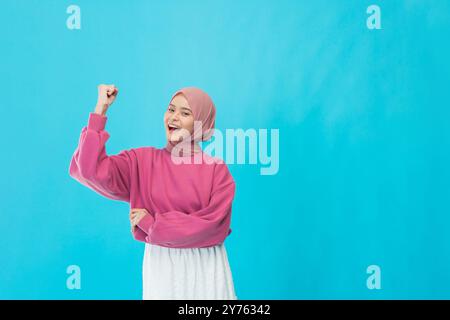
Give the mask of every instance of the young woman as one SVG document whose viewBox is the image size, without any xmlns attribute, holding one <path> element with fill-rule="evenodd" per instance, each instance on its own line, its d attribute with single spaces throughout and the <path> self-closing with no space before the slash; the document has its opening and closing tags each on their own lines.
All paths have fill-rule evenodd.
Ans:
<svg viewBox="0 0 450 320">
<path fill-rule="evenodd" d="M 164 115 L 164 124 L 167 140 L 165 148 L 143 147 L 124 150 L 116 155 L 107 155 L 105 145 L 110 135 L 104 130 L 107 119 L 106 112 L 118 94 L 118 88 L 113 85 L 98 85 L 98 99 L 95 111 L 90 113 L 87 125 L 82 129 L 78 146 L 71 159 L 69 172 L 70 176 L 89 188 L 110 199 L 130 202 L 130 220 L 132 234 L 136 240 L 146 242 L 143 260 L 143 299 L 237 299 L 224 241 L 230 233 L 231 213 L 235 190 L 235 183 L 225 163 L 221 159 L 210 156 L 203 152 L 198 143 L 210 139 L 214 131 L 216 109 L 211 98 L 201 89 L 193 87 L 182 88 L 173 94 Z"/>
</svg>

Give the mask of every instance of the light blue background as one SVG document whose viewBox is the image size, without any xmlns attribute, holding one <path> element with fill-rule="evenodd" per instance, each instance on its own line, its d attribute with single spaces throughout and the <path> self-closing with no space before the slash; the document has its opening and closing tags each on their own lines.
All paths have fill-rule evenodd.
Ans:
<svg viewBox="0 0 450 320">
<path fill-rule="evenodd" d="M 260 176 L 260 165 L 228 165 L 237 183 L 232 219 L 232 234 L 225 241 L 239 299 L 381 299 L 450 298 L 450 107 L 448 101 L 450 77 L 450 1 L 437 0 L 379 1 L 127 1 L 5 1 L 0 3 L 1 168 L 0 237 L 0 299 L 141 299 L 141 269 L 144 244 L 134 241 L 129 233 L 128 203 L 105 199 L 72 179 L 67 172 L 80 133 L 96 103 L 98 83 L 113 83 L 121 90 L 108 115 L 108 155 L 137 146 L 164 146 L 163 112 L 173 92 L 184 86 L 198 86 L 210 94 L 217 106 L 217 128 L 280 129 L 280 169 L 276 176 Z M 73 264 L 81 267 L 81 290 L 66 289 L 66 267 Z M 81 7 L 81 30 L 68 30 L 66 8 L 73 3 Z M 366 26 L 368 5 L 380 5 L 382 30 L 369 30 Z M 366 268 L 373 264 L 381 266 L 381 290 L 368 290 Z"/>
</svg>

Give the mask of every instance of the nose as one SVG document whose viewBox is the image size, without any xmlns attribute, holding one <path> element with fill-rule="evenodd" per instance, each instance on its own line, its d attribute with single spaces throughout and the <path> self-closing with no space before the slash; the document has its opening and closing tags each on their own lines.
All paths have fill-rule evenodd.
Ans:
<svg viewBox="0 0 450 320">
<path fill-rule="evenodd" d="M 173 114 L 169 116 L 169 122 L 173 123 L 174 122 L 179 120 L 179 117 L 178 112 L 177 112 L 173 113 Z"/>
</svg>

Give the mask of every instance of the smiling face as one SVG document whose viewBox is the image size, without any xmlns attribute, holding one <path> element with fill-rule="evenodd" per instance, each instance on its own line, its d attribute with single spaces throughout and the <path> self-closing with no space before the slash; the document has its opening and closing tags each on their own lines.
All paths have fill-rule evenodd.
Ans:
<svg viewBox="0 0 450 320">
<path fill-rule="evenodd" d="M 168 141 L 177 142 L 189 135 L 193 135 L 194 125 L 194 116 L 192 110 L 189 106 L 188 102 L 183 94 L 177 94 L 171 101 L 164 115 L 164 123 L 166 131 L 166 136 Z"/>
</svg>

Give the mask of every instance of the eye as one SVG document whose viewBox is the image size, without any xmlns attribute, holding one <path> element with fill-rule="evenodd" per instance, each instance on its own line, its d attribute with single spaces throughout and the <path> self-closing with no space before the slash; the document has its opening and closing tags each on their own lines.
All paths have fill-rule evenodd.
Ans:
<svg viewBox="0 0 450 320">
<path fill-rule="evenodd" d="M 183 116 L 189 116 L 190 114 L 186 112 L 185 113 L 184 111 Z"/>
</svg>

